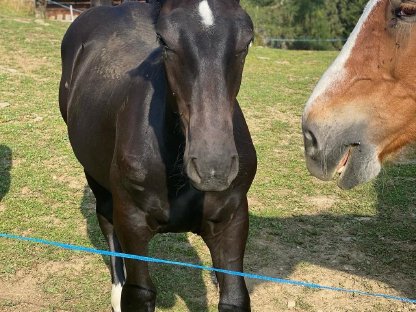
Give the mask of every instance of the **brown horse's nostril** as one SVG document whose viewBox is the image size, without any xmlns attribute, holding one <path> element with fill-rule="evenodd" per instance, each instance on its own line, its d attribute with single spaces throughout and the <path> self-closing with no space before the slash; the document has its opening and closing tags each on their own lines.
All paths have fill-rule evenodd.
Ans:
<svg viewBox="0 0 416 312">
<path fill-rule="evenodd" d="M 316 145 L 317 143 L 316 137 L 315 136 L 312 131 L 308 130 L 307 129 L 304 133 L 305 141 L 309 142 L 313 145 Z"/>
<path fill-rule="evenodd" d="M 316 150 L 317 148 L 318 150 L 318 142 L 313 132 L 309 130 L 304 130 L 304 140 L 305 150 L 307 154 L 314 154 Z"/>
</svg>

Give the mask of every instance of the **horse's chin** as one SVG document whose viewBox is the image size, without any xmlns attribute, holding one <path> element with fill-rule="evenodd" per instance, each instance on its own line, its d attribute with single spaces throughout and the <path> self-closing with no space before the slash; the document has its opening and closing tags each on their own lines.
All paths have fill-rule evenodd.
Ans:
<svg viewBox="0 0 416 312">
<path fill-rule="evenodd" d="M 381 169 L 381 164 L 375 151 L 364 151 L 357 148 L 352 150 L 348 160 L 343 167 L 338 179 L 337 184 L 340 188 L 346 190 L 351 189 L 359 185 L 369 181 L 376 177 L 379 173 Z"/>
</svg>

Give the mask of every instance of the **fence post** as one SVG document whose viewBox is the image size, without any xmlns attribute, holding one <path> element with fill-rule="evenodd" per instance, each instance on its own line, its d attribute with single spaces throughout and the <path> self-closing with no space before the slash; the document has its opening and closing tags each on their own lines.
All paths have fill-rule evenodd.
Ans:
<svg viewBox="0 0 416 312">
<path fill-rule="evenodd" d="M 70 10 L 71 22 L 75 21 L 74 20 L 73 9 L 72 3 L 70 6 Z"/>
</svg>

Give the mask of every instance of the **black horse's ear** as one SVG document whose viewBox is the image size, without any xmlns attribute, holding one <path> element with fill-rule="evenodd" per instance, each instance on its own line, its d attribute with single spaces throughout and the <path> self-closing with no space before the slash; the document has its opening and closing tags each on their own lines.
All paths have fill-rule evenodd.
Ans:
<svg viewBox="0 0 416 312">
<path fill-rule="evenodd" d="M 146 3 L 150 4 L 152 8 L 152 15 L 153 23 L 156 24 L 159 17 L 160 13 L 162 7 L 166 1 L 167 0 L 146 0 Z"/>
<path fill-rule="evenodd" d="M 159 5 L 160 7 L 164 5 L 162 4 L 164 4 L 166 0 L 146 0 L 146 3 L 155 4 Z"/>
</svg>

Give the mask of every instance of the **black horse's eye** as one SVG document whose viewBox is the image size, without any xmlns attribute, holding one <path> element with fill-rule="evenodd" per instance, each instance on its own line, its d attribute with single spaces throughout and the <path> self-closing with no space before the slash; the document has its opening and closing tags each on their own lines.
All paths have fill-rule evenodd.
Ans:
<svg viewBox="0 0 416 312">
<path fill-rule="evenodd" d="M 168 55 L 168 53 L 175 53 L 175 51 L 171 48 L 170 48 L 166 42 L 160 34 L 157 34 L 157 40 L 162 48 L 163 48 L 163 55 L 164 59 L 167 59 Z"/>
<path fill-rule="evenodd" d="M 244 49 L 237 52 L 236 55 L 237 56 L 239 56 L 247 54 L 249 49 L 252 44 L 253 40 L 251 40 L 245 47 Z"/>
<path fill-rule="evenodd" d="M 161 35 L 157 34 L 157 40 L 161 46 L 166 47 L 164 48 L 168 48 L 168 46 L 164 40 Z"/>
<path fill-rule="evenodd" d="M 248 46 L 244 48 L 244 49 L 237 52 L 236 55 L 237 56 L 243 55 L 247 53 L 248 51 Z"/>
</svg>

